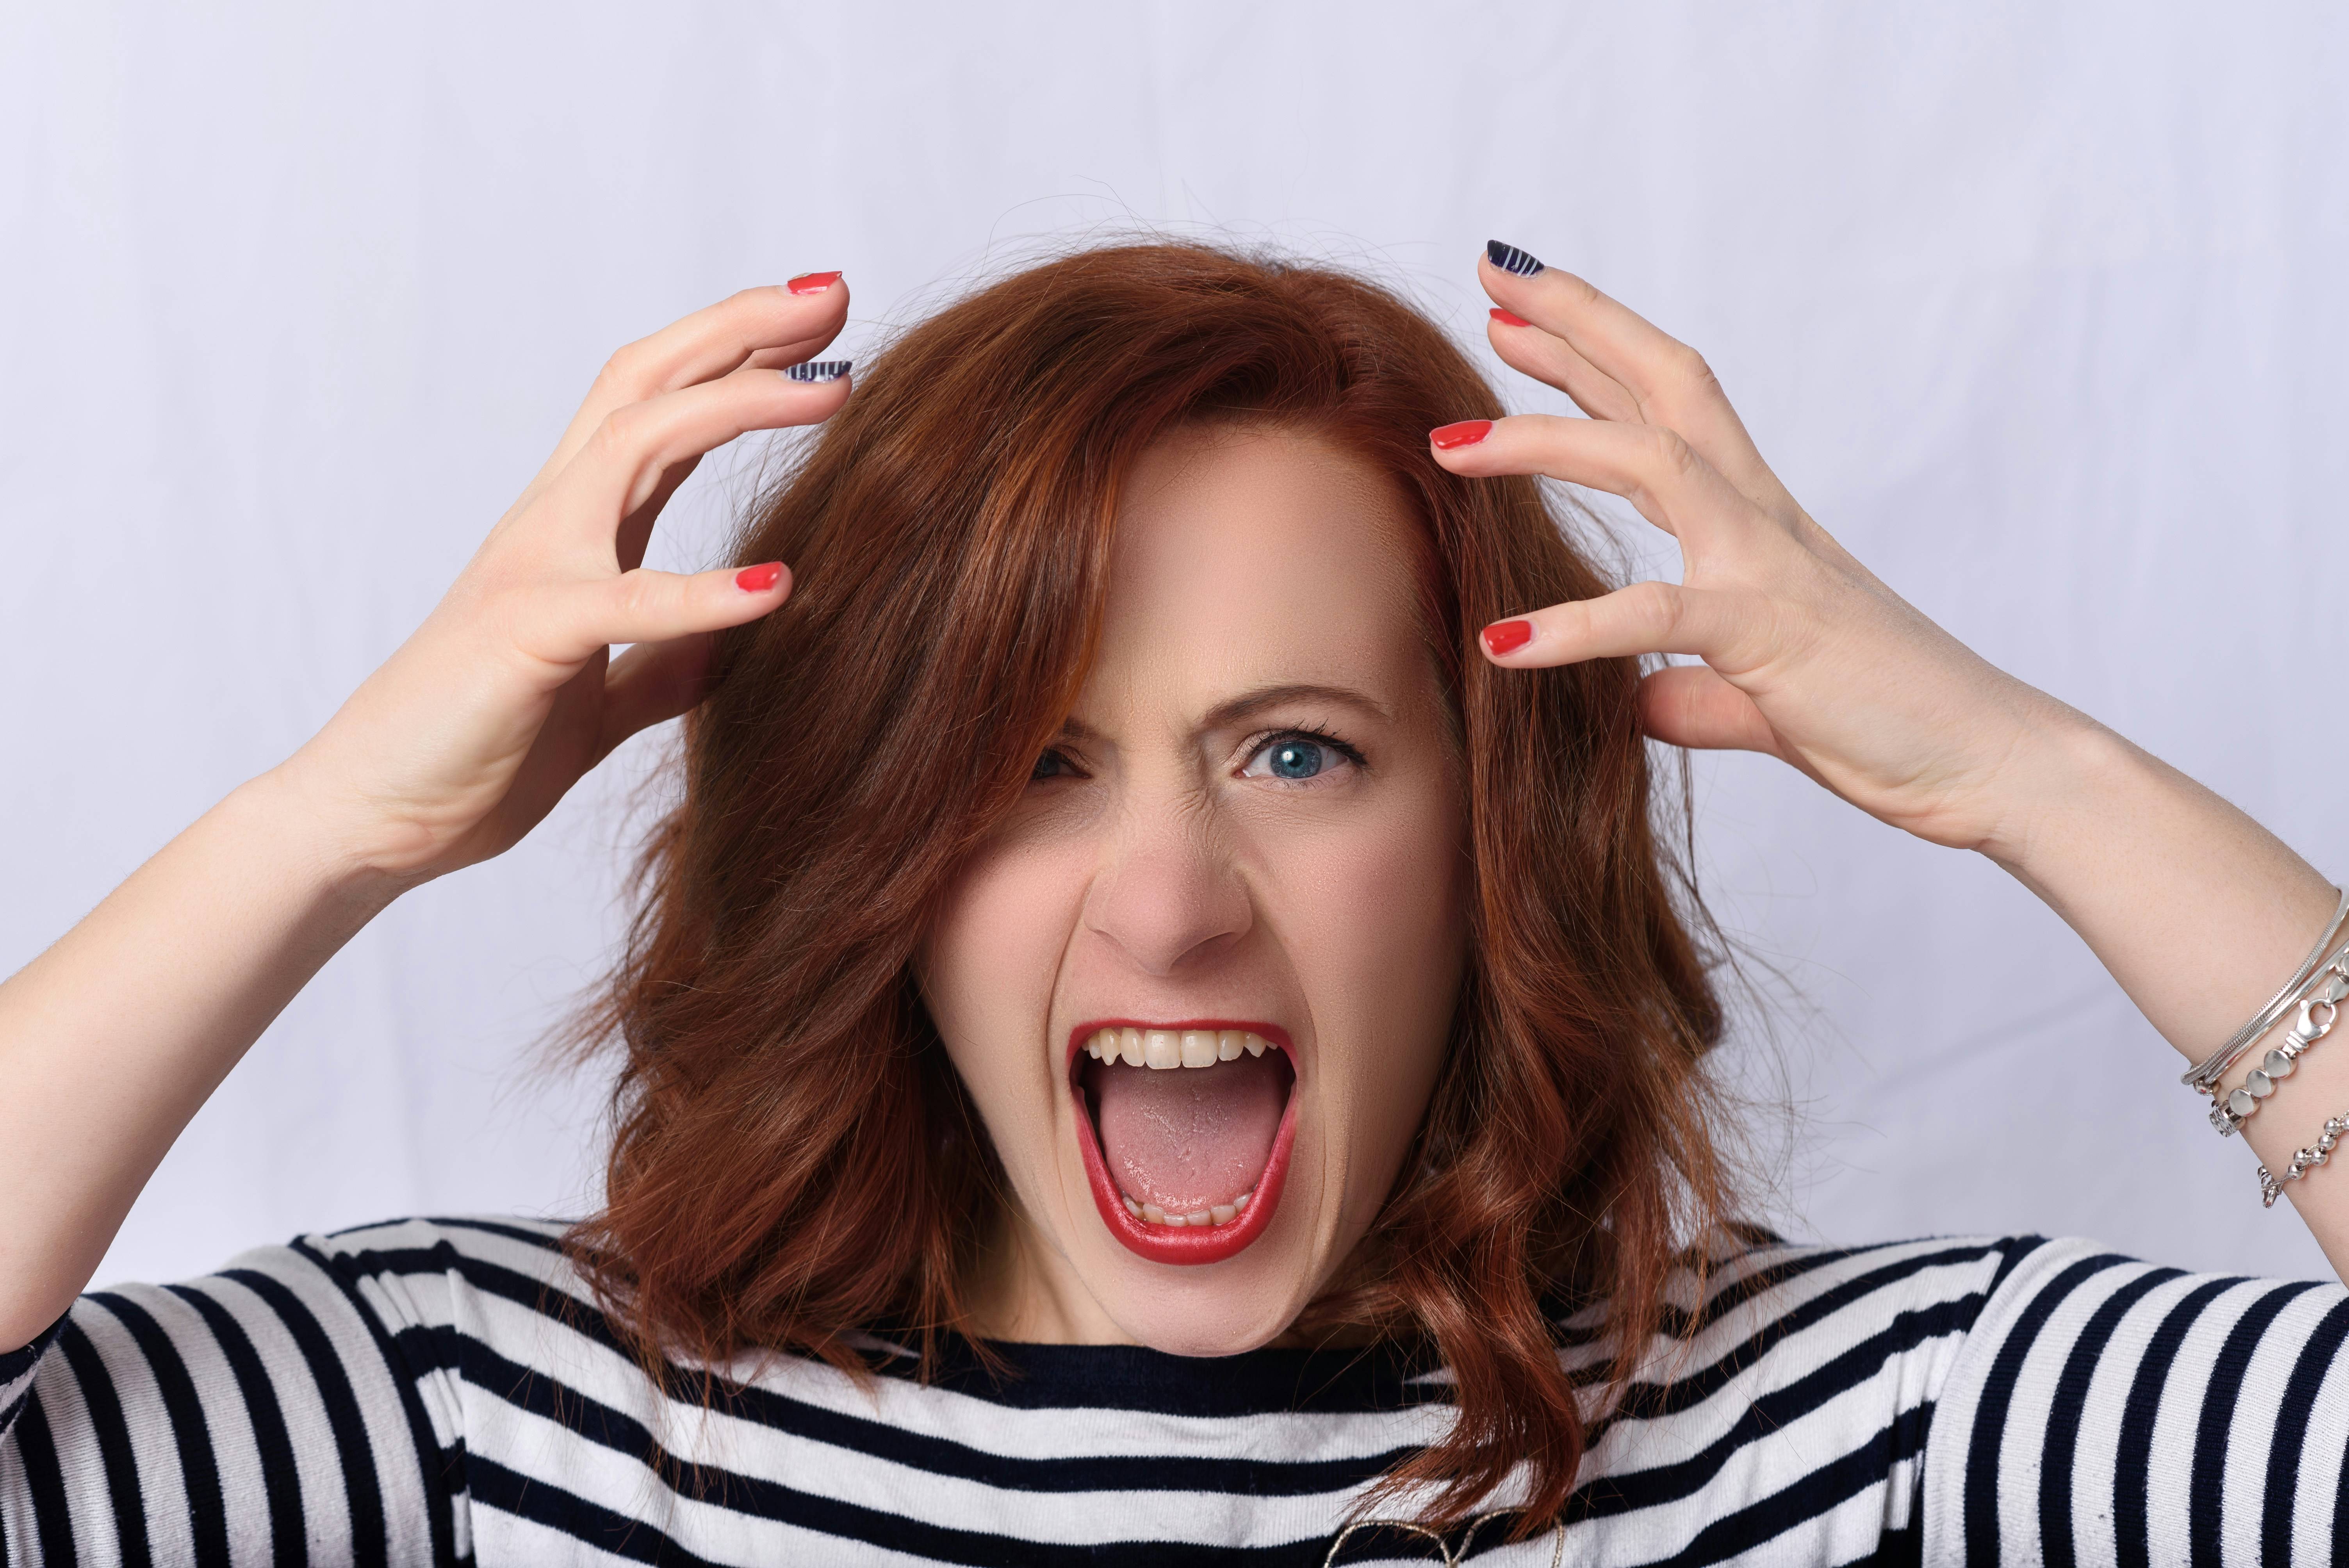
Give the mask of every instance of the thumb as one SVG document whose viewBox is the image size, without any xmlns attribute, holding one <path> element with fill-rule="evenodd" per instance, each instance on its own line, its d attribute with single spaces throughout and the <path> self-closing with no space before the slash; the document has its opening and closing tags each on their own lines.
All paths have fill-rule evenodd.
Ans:
<svg viewBox="0 0 2349 1568">
<path fill-rule="evenodd" d="M 1642 727 L 1649 738 L 1692 749 L 1741 749 L 1781 756 L 1774 729 L 1752 698 L 1719 674 L 1703 665 L 1667 666 L 1641 678 L 1639 696 Z"/>
<path fill-rule="evenodd" d="M 661 643 L 639 643 L 614 662 L 605 680 L 600 724 L 593 761 L 599 762 L 627 738 L 647 727 L 681 715 L 698 704 L 709 688 L 709 673 L 714 638 L 709 633 L 699 633 Z"/>
</svg>

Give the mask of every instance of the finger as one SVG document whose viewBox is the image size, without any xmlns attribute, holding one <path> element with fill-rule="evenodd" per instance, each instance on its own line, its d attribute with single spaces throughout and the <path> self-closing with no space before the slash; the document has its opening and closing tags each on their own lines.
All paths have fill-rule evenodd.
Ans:
<svg viewBox="0 0 2349 1568">
<path fill-rule="evenodd" d="M 1599 371 L 1564 340 L 1496 305 L 1491 313 L 1487 336 L 1498 356 L 1514 369 L 1566 392 L 1575 404 L 1594 418 L 1634 423 L 1640 418 L 1637 399 L 1619 383 Z"/>
<path fill-rule="evenodd" d="M 1488 660 L 1510 668 L 1552 667 L 1595 658 L 1679 653 L 1702 657 L 1717 670 L 1734 675 L 1755 666 L 1774 644 L 1769 601 L 1740 592 L 1695 589 L 1651 580 L 1591 599 L 1564 603 L 1497 622 L 1483 629 L 1479 642 Z"/>
<path fill-rule="evenodd" d="M 615 550 L 616 521 L 636 514 L 652 500 L 667 471 L 751 430 L 817 423 L 837 410 L 852 390 L 846 362 L 831 362 L 829 379 L 803 380 L 791 371 L 743 370 L 724 377 L 615 408 L 605 419 L 574 459 L 541 493 L 539 507 L 555 530 L 598 551 Z"/>
<path fill-rule="evenodd" d="M 766 369 L 810 359 L 835 338 L 845 321 L 850 289 L 838 273 L 817 273 L 781 285 L 746 289 L 617 350 L 605 365 L 533 486 L 562 471 L 614 408 L 732 373 L 757 358 Z M 823 277 L 831 280 L 820 288 L 799 292 Z"/>
<path fill-rule="evenodd" d="M 1519 415 L 1491 421 L 1469 420 L 1430 433 L 1435 458 L 1444 468 L 1466 476 L 1536 473 L 1616 494 L 1630 501 L 1642 516 L 1681 541 L 1685 552 L 1697 553 L 1767 531 L 1785 534 L 1783 527 L 1742 493 L 1674 431 L 1661 427 L 1537 415 Z"/>
<path fill-rule="evenodd" d="M 704 632 L 664 643 L 636 645 L 612 664 L 604 684 L 602 715 L 594 760 L 599 761 L 622 742 L 646 727 L 676 717 L 698 705 L 707 692 L 713 638 Z"/>
<path fill-rule="evenodd" d="M 785 601 L 792 589 L 792 574 L 780 562 L 740 569 L 725 569 L 686 574 L 640 568 L 618 575 L 520 591 L 517 607 L 506 619 L 523 655 L 561 669 L 577 665 L 610 645 L 667 643 L 744 624 L 771 612 Z"/>
<path fill-rule="evenodd" d="M 1694 749 L 1740 749 L 1780 756 L 1775 732 L 1752 697 L 1711 668 L 1701 665 L 1669 666 L 1643 676 L 1639 692 L 1642 727 L 1651 738 L 1673 745 Z"/>
<path fill-rule="evenodd" d="M 697 469 L 701 459 L 698 456 L 665 469 L 657 478 L 649 498 L 621 521 L 615 541 L 616 563 L 622 572 L 635 569 L 642 564 L 649 542 L 649 534 L 670 499 Z"/>
<path fill-rule="evenodd" d="M 1480 265 L 1480 279 L 1495 303 L 1567 345 L 1596 371 L 1619 385 L 1636 404 L 1640 420 L 1674 429 L 1755 502 L 1775 511 L 1795 503 L 1768 467 L 1703 357 L 1581 278 L 1504 247 L 1526 273 L 1496 266 L 1490 247 Z"/>
</svg>

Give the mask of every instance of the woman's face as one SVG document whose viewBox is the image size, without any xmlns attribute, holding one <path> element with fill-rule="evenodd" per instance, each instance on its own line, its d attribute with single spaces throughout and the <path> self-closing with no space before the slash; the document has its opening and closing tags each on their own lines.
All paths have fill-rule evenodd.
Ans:
<svg viewBox="0 0 2349 1568">
<path fill-rule="evenodd" d="M 1188 428 L 1161 442 L 1136 468 L 1120 516 L 1100 654 L 1062 736 L 1038 766 L 1022 803 L 957 879 L 918 961 L 928 1007 L 1009 1171 L 1016 1212 L 979 1309 L 985 1331 L 1001 1337 L 1073 1342 L 1134 1341 L 1180 1354 L 1225 1355 L 1262 1346 L 1286 1329 L 1353 1249 L 1390 1191 L 1431 1092 L 1454 1007 L 1465 944 L 1463 789 L 1433 665 L 1415 622 L 1409 513 L 1382 475 L 1330 446 L 1279 430 Z"/>
</svg>

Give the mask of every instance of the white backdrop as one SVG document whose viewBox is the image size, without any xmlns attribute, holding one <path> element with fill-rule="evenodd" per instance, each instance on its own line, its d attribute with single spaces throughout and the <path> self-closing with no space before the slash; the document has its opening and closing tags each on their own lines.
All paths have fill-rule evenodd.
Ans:
<svg viewBox="0 0 2349 1568">
<path fill-rule="evenodd" d="M 1037 235 L 1135 222 L 1290 244 L 1399 279 L 1483 349 L 1471 261 L 1490 234 L 1584 273 L 1708 353 L 1770 458 L 1814 512 L 1891 583 L 1997 662 L 2102 717 L 2226 793 L 2344 877 L 2341 582 L 2349 581 L 2349 50 L 2339 7 L 1683 5 L 926 5 L 287 7 L 206 19 L 189 7 L 0 5 L 0 970 L 21 965 L 217 796 L 294 748 L 420 617 L 537 463 L 608 350 L 738 286 L 842 266 L 857 292 L 845 351 Z M 1775 1030 L 1802 1138 L 1774 1171 L 1798 1227 L 1853 1241 L 1940 1230 L 2078 1232 L 2181 1265 L 2321 1275 L 2324 1264 L 2290 1212 L 2260 1212 L 2247 1150 L 2212 1137 L 2169 1052 L 2055 919 L 1988 863 L 1901 839 L 1757 758 L 1700 765 L 1706 884 L 1726 923 L 1789 978 Z M 592 1188 L 598 1085 L 529 1076 L 527 1048 L 606 948 L 622 829 L 613 780 L 593 780 L 515 853 L 414 894 L 358 937 L 270 1031 L 170 1156 L 100 1276 L 167 1276 L 209 1267 L 243 1245 L 405 1212 L 575 1211 Z M 719 471 L 682 498 L 660 560 L 704 564 L 730 499 Z"/>
</svg>

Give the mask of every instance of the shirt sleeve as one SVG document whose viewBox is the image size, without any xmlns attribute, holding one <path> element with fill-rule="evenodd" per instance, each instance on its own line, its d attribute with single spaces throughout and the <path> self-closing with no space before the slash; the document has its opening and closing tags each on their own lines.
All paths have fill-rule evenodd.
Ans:
<svg viewBox="0 0 2349 1568">
<path fill-rule="evenodd" d="M 9 1564 L 60 1562 L 449 1563 L 461 1558 L 460 1443 L 436 1420 L 429 1368 L 419 1369 L 388 1304 L 315 1240 L 243 1253 L 219 1274 L 171 1286 L 129 1285 L 86 1295 L 36 1344 L 0 1358 L 0 1559 Z"/>
<path fill-rule="evenodd" d="M 2192 1562 L 2320 1565 L 2349 1559 L 2349 1500 L 2343 1495 L 2349 1436 L 2349 1293 L 2339 1284 L 2205 1275 L 2146 1264 L 2079 1240 L 2015 1242 L 1935 1405 L 1925 1450 L 1923 1559 L 1931 1563 Z"/>
</svg>

